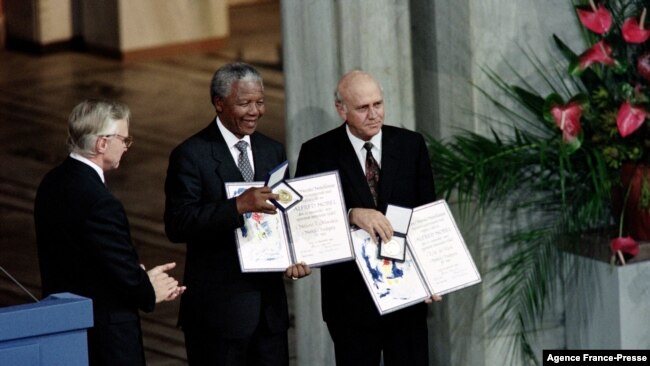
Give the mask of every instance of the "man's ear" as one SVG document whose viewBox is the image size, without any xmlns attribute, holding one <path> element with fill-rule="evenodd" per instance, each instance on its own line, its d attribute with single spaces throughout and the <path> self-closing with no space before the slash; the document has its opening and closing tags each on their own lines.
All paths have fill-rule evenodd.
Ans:
<svg viewBox="0 0 650 366">
<path fill-rule="evenodd" d="M 108 139 L 104 137 L 98 136 L 96 140 L 95 147 L 95 152 L 98 154 L 103 154 L 107 150 L 108 144 Z"/>
<path fill-rule="evenodd" d="M 224 101 L 222 98 L 215 96 L 213 99 L 213 104 L 215 107 L 216 112 L 219 113 L 223 112 L 223 105 Z"/>
<path fill-rule="evenodd" d="M 336 101 L 335 104 L 337 112 L 341 118 L 343 120 L 347 120 L 347 113 L 345 105 L 340 101 Z"/>
</svg>

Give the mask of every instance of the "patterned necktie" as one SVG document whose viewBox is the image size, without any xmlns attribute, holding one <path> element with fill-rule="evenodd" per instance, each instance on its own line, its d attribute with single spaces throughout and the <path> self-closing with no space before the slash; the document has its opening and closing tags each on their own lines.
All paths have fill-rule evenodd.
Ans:
<svg viewBox="0 0 650 366">
<path fill-rule="evenodd" d="M 371 151 L 373 144 L 370 142 L 366 142 L 363 147 L 367 150 L 365 167 L 366 175 L 366 179 L 372 195 L 374 200 L 375 206 L 377 206 L 378 200 L 378 188 L 380 176 L 380 170 L 379 166 L 377 162 L 374 158 Z"/>
<path fill-rule="evenodd" d="M 244 140 L 237 142 L 236 147 L 240 152 L 238 160 L 238 166 L 243 177 L 246 182 L 252 182 L 254 177 L 253 171 L 247 153 L 248 143 Z"/>
</svg>

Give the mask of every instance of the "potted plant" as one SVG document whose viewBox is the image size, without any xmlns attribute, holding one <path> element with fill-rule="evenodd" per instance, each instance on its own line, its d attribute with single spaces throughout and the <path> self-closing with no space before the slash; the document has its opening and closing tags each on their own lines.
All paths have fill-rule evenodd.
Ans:
<svg viewBox="0 0 650 366">
<path fill-rule="evenodd" d="M 532 50 L 524 52 L 545 84 L 538 88 L 532 86 L 514 70 L 515 85 L 489 69 L 484 70 L 503 93 L 495 96 L 479 88 L 503 113 L 504 121 L 511 131 L 505 135 L 502 128 L 493 128 L 491 136 L 466 131 L 446 141 L 428 140 L 438 190 L 447 198 L 457 202 L 462 218 L 500 208 L 510 217 L 499 241 L 504 247 L 504 257 L 493 269 L 497 294 L 489 306 L 498 313 L 494 327 L 515 332 L 522 356 L 534 359 L 527 336 L 539 323 L 557 282 L 558 269 L 566 265 L 559 248 L 584 251 L 603 242 L 610 242 L 613 261 L 621 263 L 638 252 L 637 240 L 648 240 L 647 231 L 637 229 L 629 224 L 650 216 L 650 126 L 647 120 L 650 107 L 650 24 L 646 26 L 647 1 L 636 0 L 574 1 L 578 23 L 582 28 L 587 47 L 576 53 L 554 34 L 553 40 L 564 60 L 559 69 L 541 62 Z M 585 235 L 606 238 L 601 240 L 585 240 Z M 641 224 L 642 229 L 650 228 L 650 224 Z"/>
</svg>

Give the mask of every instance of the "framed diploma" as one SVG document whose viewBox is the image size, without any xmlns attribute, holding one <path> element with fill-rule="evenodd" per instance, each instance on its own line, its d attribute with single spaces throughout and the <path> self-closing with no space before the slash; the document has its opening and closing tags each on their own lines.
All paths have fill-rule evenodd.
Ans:
<svg viewBox="0 0 650 366">
<path fill-rule="evenodd" d="M 441 200 L 413 209 L 407 240 L 414 258 L 420 269 L 424 280 L 432 293 L 441 295 L 455 291 L 481 282 L 481 277 L 445 200 Z"/>
<path fill-rule="evenodd" d="M 443 199 L 414 209 L 403 208 L 389 205 L 386 215 L 390 220 L 395 232 L 402 229 L 403 222 L 407 222 L 406 245 L 404 249 L 404 260 L 391 259 L 380 254 L 380 247 L 374 243 L 367 232 L 359 229 L 352 232 L 353 244 L 356 256 L 356 263 L 379 312 L 383 315 L 425 300 L 434 294 L 443 295 L 481 282 L 481 277 L 452 216 L 447 204 Z"/>
<path fill-rule="evenodd" d="M 300 202 L 285 212 L 288 230 L 296 262 L 305 262 L 311 266 L 316 267 L 354 259 L 346 206 L 343 198 L 338 171 L 332 171 L 288 180 L 292 187 L 302 194 L 303 198 Z"/>
<path fill-rule="evenodd" d="M 259 213 L 248 213 L 244 215 L 244 225 L 235 231 L 242 272 L 262 272 L 283 271 L 292 264 L 303 262 L 313 267 L 355 259 L 354 255 L 346 209 L 342 194 L 340 181 L 337 171 L 284 180 L 276 186 L 281 187 L 284 182 L 300 195 L 300 199 L 274 215 Z M 225 183 L 228 198 L 235 197 L 251 187 L 261 187 L 265 183 Z"/>
</svg>

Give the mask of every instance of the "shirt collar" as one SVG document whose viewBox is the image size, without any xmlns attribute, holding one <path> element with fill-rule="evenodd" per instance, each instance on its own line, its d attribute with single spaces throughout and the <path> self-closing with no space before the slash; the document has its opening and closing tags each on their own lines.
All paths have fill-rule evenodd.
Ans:
<svg viewBox="0 0 650 366">
<path fill-rule="evenodd" d="M 251 147 L 250 136 L 246 135 L 241 139 L 234 135 L 231 131 L 226 128 L 220 120 L 217 115 L 216 122 L 218 127 L 228 147 L 232 149 L 240 140 L 246 141 Z"/>
<path fill-rule="evenodd" d="M 352 134 L 349 127 L 346 122 L 346 131 L 350 141 L 353 146 L 355 151 L 361 151 L 364 147 L 365 142 L 369 141 L 364 141 L 360 139 Z M 382 144 L 382 130 L 381 130 L 369 140 L 373 145 L 373 149 L 377 149 L 378 152 L 381 152 Z"/>
<path fill-rule="evenodd" d="M 102 169 L 95 163 L 83 156 L 77 153 L 72 152 L 69 156 L 74 159 L 79 161 L 89 166 L 95 170 L 100 177 L 101 181 L 105 183 L 104 173 Z"/>
</svg>

